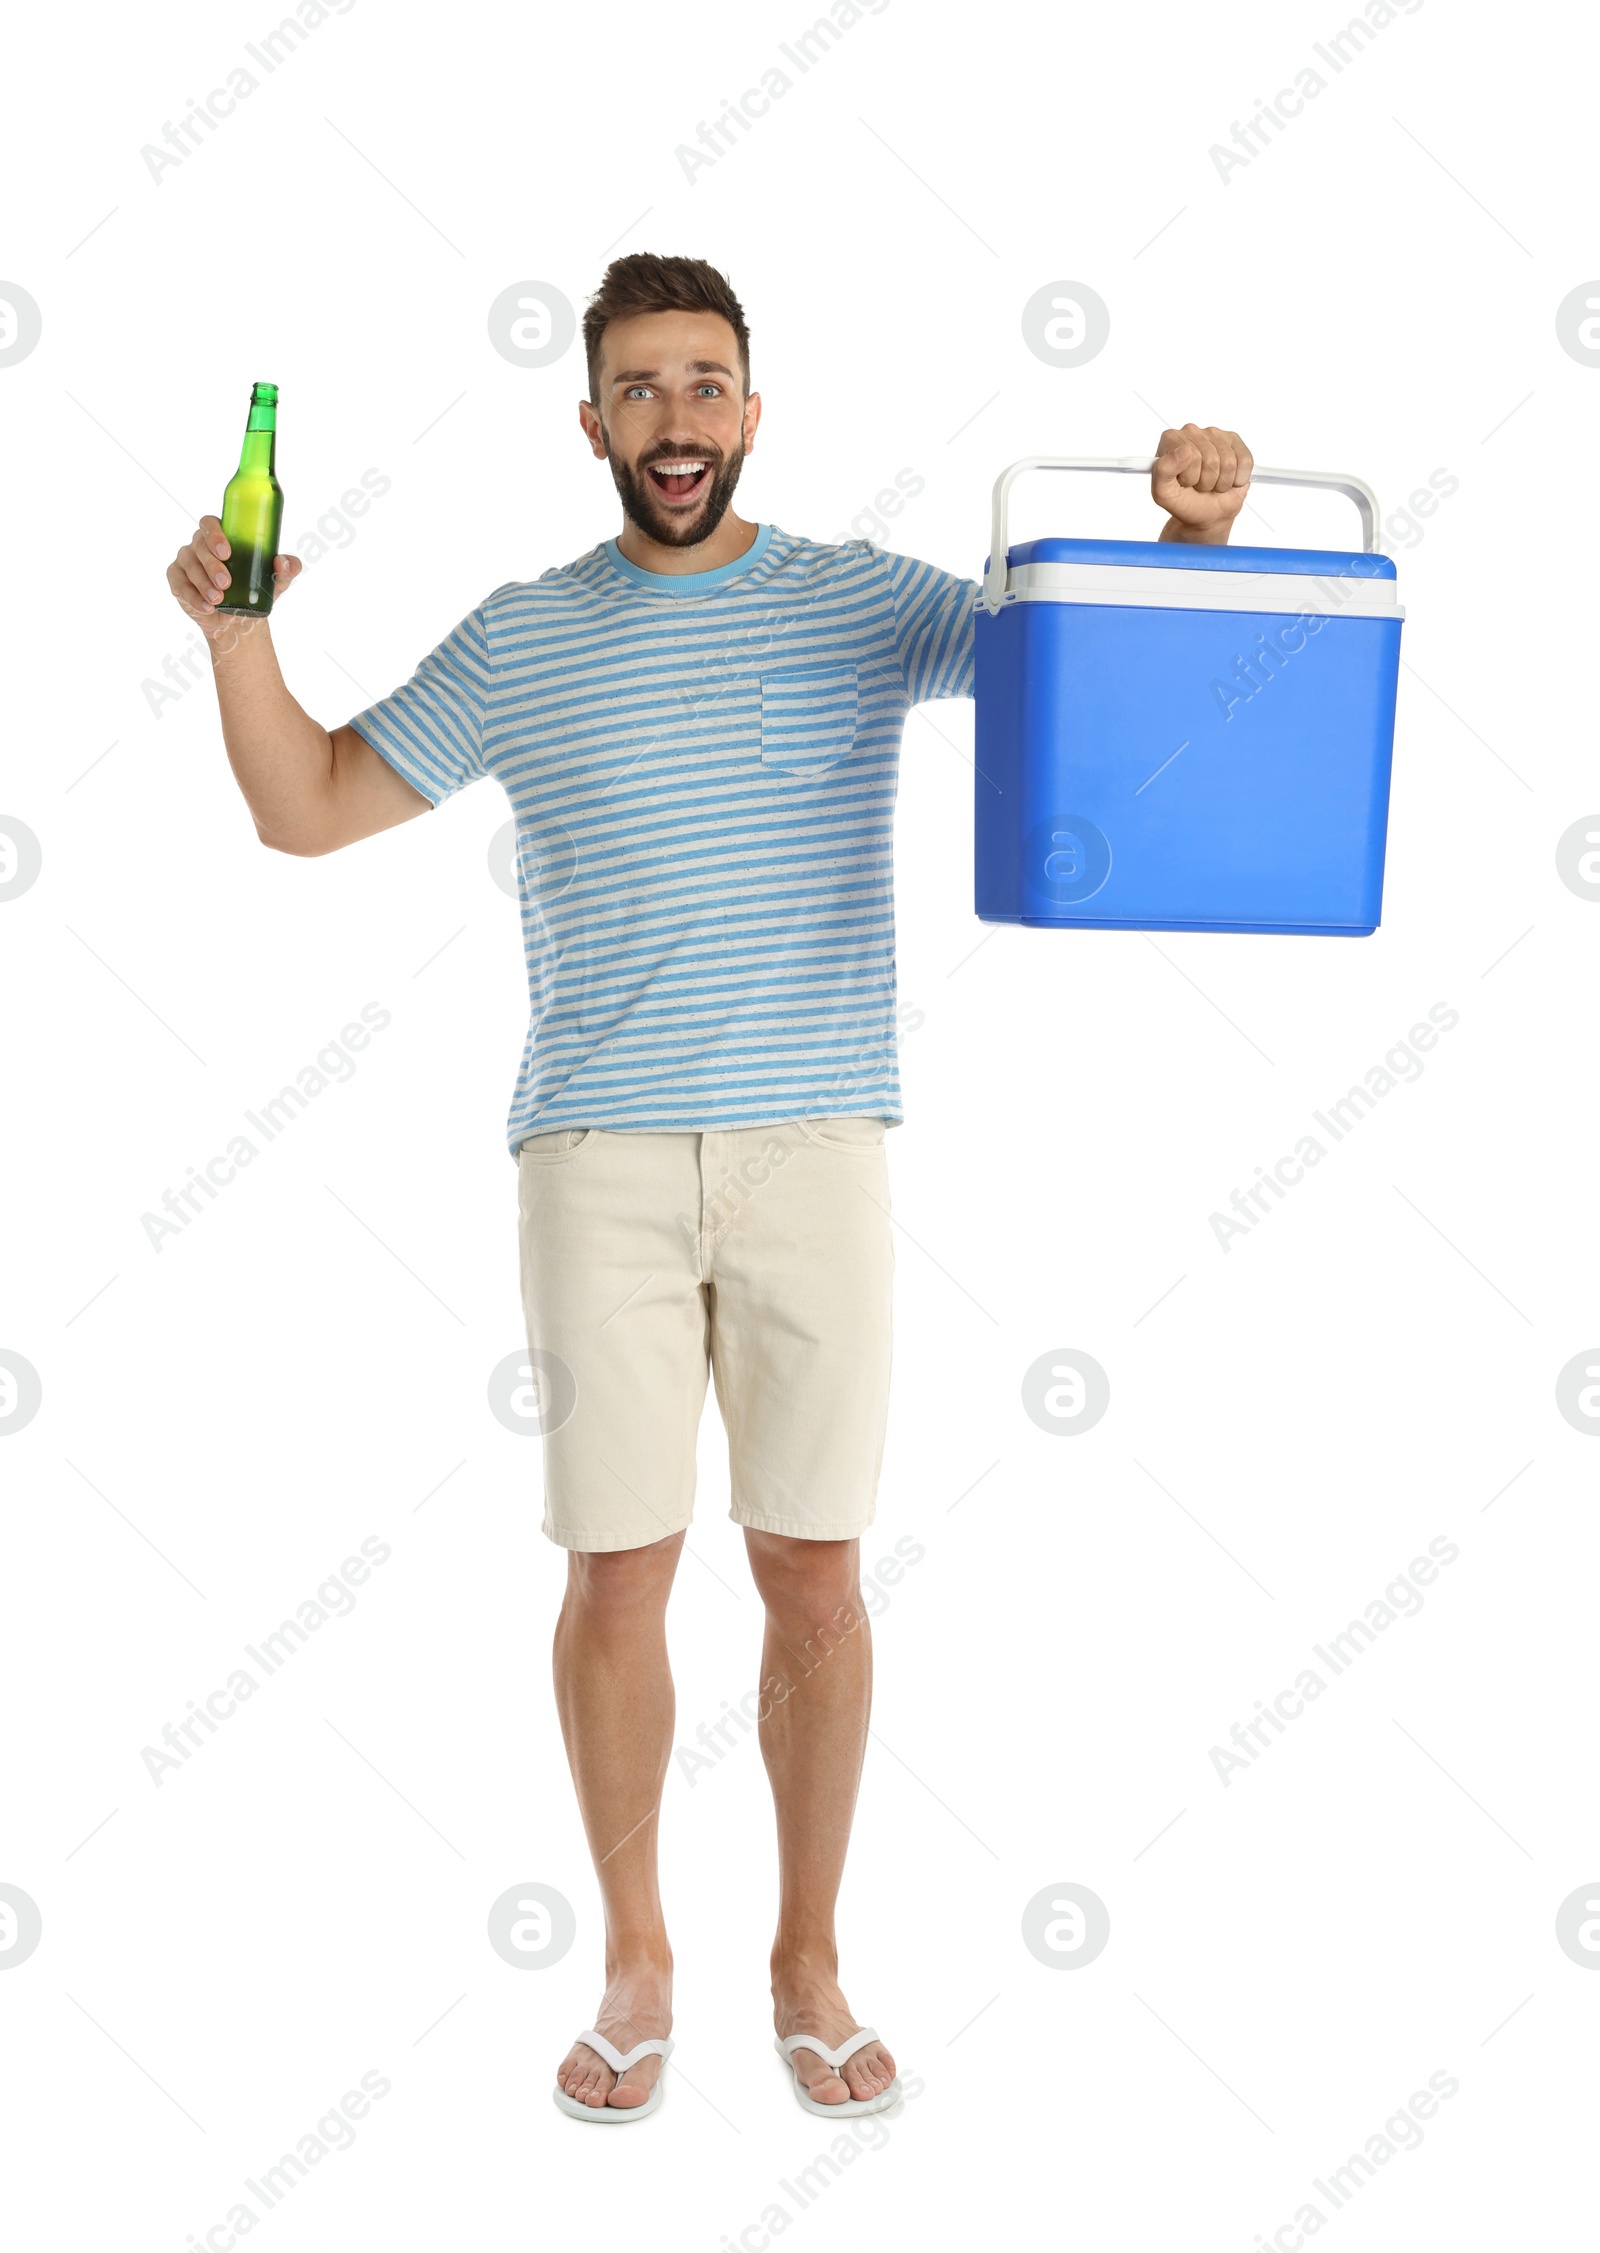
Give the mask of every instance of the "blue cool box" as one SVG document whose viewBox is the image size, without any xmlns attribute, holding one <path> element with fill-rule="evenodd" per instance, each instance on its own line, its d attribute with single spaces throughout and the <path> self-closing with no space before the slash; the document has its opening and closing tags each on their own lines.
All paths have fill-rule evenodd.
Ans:
<svg viewBox="0 0 1600 2253">
<path fill-rule="evenodd" d="M 997 486 L 995 553 L 1006 554 L 1004 583 L 989 569 L 976 617 L 975 904 L 979 918 L 1045 928 L 1183 929 L 1369 935 L 1380 921 L 1401 620 L 1393 561 L 1377 553 L 1047 538 L 1005 548 L 1002 493 Z M 1366 487 L 1314 473 L 1256 472 L 1253 482 L 1326 482 L 1370 502 Z M 1362 504 L 1369 542 L 1375 535 L 1376 504 Z"/>
</svg>

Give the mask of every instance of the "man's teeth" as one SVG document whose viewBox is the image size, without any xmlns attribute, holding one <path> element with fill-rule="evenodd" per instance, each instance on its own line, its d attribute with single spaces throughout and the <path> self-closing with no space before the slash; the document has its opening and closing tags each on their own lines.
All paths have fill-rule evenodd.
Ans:
<svg viewBox="0 0 1600 2253">
<path fill-rule="evenodd" d="M 652 466 L 657 474 L 665 476 L 696 475 L 703 471 L 707 465 L 702 461 L 675 462 L 659 463 Z"/>
</svg>

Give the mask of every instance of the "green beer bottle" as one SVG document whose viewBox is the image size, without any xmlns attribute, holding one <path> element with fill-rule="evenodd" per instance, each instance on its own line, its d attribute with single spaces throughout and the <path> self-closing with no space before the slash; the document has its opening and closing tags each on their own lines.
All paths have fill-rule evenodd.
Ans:
<svg viewBox="0 0 1600 2253">
<path fill-rule="evenodd" d="M 223 561 L 231 579 L 217 606 L 219 610 L 267 615 L 273 606 L 274 566 L 281 526 L 284 495 L 275 474 L 277 384 L 259 381 L 254 384 L 238 470 L 226 487 L 221 515 L 223 531 L 232 551 Z"/>
</svg>

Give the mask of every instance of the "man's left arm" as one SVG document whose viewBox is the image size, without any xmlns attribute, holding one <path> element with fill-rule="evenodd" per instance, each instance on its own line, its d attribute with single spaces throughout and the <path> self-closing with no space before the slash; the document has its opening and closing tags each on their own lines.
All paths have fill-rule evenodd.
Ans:
<svg viewBox="0 0 1600 2253">
<path fill-rule="evenodd" d="M 1198 544 L 1226 544 L 1234 521 L 1246 499 L 1253 463 L 1251 454 L 1237 432 L 1189 423 L 1162 433 L 1151 477 L 1152 498 L 1168 514 L 1159 539 Z"/>
<path fill-rule="evenodd" d="M 908 703 L 973 694 L 973 624 L 978 585 L 906 556 L 885 552 L 896 646 L 905 678 Z M 1233 520 L 1244 504 L 1253 463 L 1248 448 L 1235 432 L 1192 424 L 1163 432 L 1151 479 L 1152 496 L 1167 515 L 1160 539 L 1208 544 L 1226 544 Z"/>
</svg>

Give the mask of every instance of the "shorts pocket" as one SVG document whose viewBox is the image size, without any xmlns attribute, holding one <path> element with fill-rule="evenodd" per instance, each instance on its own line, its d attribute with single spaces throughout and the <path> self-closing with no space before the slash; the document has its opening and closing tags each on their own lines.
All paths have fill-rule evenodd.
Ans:
<svg viewBox="0 0 1600 2253">
<path fill-rule="evenodd" d="M 808 1140 L 822 1148 L 846 1151 L 855 1155 L 872 1155 L 882 1149 L 886 1125 L 881 1118 L 861 1116 L 840 1116 L 817 1119 L 803 1119 L 797 1122 Z"/>
<path fill-rule="evenodd" d="M 560 1129 L 534 1135 L 519 1144 L 518 1157 L 539 1165 L 558 1164 L 575 1156 L 594 1139 L 599 1130 L 591 1127 Z"/>
<path fill-rule="evenodd" d="M 760 733 L 762 765 L 777 774 L 802 779 L 823 774 L 848 755 L 854 744 L 858 721 L 859 693 L 857 671 L 853 664 L 830 663 L 764 673 L 760 680 Z"/>
</svg>

